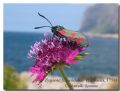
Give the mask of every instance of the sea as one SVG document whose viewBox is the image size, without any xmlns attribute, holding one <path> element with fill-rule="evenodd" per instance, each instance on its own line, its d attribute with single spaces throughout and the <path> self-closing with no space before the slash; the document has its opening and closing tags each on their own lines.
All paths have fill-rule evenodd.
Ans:
<svg viewBox="0 0 120 91">
<path fill-rule="evenodd" d="M 65 68 L 65 72 L 68 76 L 73 77 L 77 77 L 81 75 L 96 75 L 100 74 L 105 75 L 110 75 L 114 76 L 118 75 L 118 39 L 107 38 L 89 37 L 88 36 L 88 40 L 89 40 L 91 44 L 89 46 L 86 51 L 87 53 L 88 51 L 89 55 L 81 61 L 80 61 L 76 64 L 72 64 L 70 68 Z M 36 41 L 40 41 L 44 38 L 43 33 L 31 33 L 13 32 L 4 32 L 4 64 L 8 64 L 12 66 L 16 69 L 16 71 L 20 73 L 24 71 L 28 71 L 29 67 L 33 65 L 34 64 L 34 60 L 28 59 L 27 54 L 29 52 L 30 48 L 30 46 L 34 44 Z M 58 73 L 57 71 L 52 74 L 54 75 L 58 75 L 59 77 L 59 71 Z"/>
</svg>

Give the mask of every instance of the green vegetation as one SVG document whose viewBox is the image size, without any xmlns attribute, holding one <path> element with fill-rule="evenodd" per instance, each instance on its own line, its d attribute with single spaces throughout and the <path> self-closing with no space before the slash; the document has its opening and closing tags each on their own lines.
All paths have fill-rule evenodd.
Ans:
<svg viewBox="0 0 120 91">
<path fill-rule="evenodd" d="M 8 65 L 4 65 L 4 88 L 5 90 L 18 89 L 25 89 L 26 87 L 26 86 L 25 82 L 21 79 L 20 78 L 19 74 L 16 72 L 15 68 L 11 67 L 13 66 Z"/>
</svg>

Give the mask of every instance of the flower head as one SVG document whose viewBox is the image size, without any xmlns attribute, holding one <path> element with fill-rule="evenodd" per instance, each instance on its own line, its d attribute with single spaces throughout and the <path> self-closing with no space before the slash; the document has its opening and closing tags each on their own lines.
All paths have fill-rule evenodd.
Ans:
<svg viewBox="0 0 120 91">
<path fill-rule="evenodd" d="M 31 58 L 35 59 L 35 63 L 33 67 L 30 68 L 30 72 L 32 72 L 34 74 L 38 74 L 38 75 L 34 81 L 42 81 L 46 76 L 49 72 L 51 72 L 53 66 L 55 66 L 59 64 L 69 64 L 73 62 L 73 63 L 75 62 L 74 58 L 79 54 L 79 52 L 84 50 L 84 48 L 80 47 L 82 48 L 78 48 L 74 50 L 70 48 L 71 46 L 69 45 L 69 41 L 64 38 L 55 37 L 51 38 L 45 39 L 40 42 L 36 42 L 32 47 L 31 45 L 31 49 L 29 53 L 28 54 L 29 58 Z"/>
</svg>

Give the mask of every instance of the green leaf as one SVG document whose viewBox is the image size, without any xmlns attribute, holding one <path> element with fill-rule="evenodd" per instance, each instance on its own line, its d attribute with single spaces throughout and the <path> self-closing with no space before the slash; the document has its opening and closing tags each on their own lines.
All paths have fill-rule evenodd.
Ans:
<svg viewBox="0 0 120 91">
<path fill-rule="evenodd" d="M 89 55 L 90 54 L 86 52 L 84 53 L 78 54 L 83 57 L 83 58 Z"/>
<path fill-rule="evenodd" d="M 51 71 L 54 71 L 56 68 L 55 64 L 53 67 L 52 65 Z"/>
<path fill-rule="evenodd" d="M 78 55 L 74 58 L 75 60 L 79 61 L 88 55 L 90 54 L 86 52 L 87 53 L 82 53 Z"/>
<path fill-rule="evenodd" d="M 79 55 L 75 57 L 75 60 L 80 61 L 82 58 L 83 57 Z"/>
<path fill-rule="evenodd" d="M 69 64 L 65 64 L 65 67 L 70 68 L 70 65 Z"/>
</svg>

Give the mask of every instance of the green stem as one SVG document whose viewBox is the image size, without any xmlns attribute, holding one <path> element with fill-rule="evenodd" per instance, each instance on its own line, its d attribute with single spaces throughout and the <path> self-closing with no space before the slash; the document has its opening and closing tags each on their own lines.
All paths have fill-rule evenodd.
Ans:
<svg viewBox="0 0 120 91">
<path fill-rule="evenodd" d="M 63 67 L 64 66 L 60 66 L 59 69 L 59 70 L 61 74 L 61 75 L 66 83 L 70 90 L 73 90 L 73 88 L 70 82 L 67 78 L 67 77 L 64 72 Z"/>
</svg>

